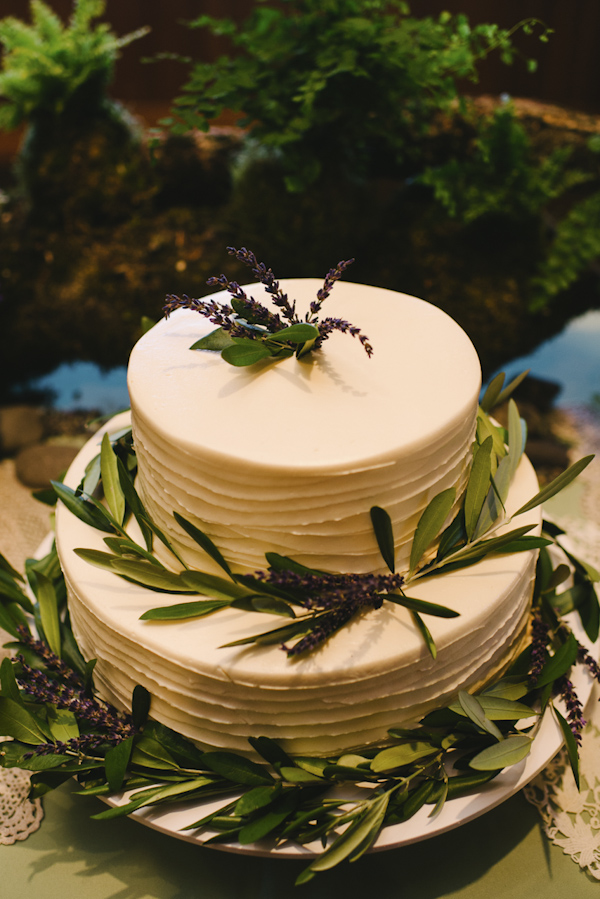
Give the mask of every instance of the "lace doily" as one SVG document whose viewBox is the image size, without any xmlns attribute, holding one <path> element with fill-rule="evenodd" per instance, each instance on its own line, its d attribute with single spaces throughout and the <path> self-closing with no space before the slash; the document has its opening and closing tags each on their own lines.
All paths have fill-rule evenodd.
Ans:
<svg viewBox="0 0 600 899">
<path fill-rule="evenodd" d="M 559 847 L 594 878 L 600 881 L 600 731 L 595 724 L 589 722 L 584 731 L 580 755 L 580 789 L 578 791 L 565 751 L 561 751 L 539 776 L 524 789 L 524 795 L 540 812 L 545 833 L 552 842 Z M 599 718 L 596 699 L 595 715 Z"/>
<path fill-rule="evenodd" d="M 550 840 L 583 869 L 600 881 L 600 706 L 599 702 L 600 688 L 595 688 L 586 709 L 587 725 L 583 731 L 580 753 L 580 791 L 578 791 L 564 749 L 524 791 L 524 795 L 540 812 L 545 832 Z M 581 516 L 558 516 L 558 522 L 565 530 L 578 556 L 600 569 L 600 455 L 581 476 Z M 580 439 L 578 448 L 579 454 L 600 453 L 600 432 L 597 421 L 582 409 L 572 412 Z"/>
<path fill-rule="evenodd" d="M 0 844 L 9 845 L 26 838 L 40 827 L 43 816 L 42 804 L 40 799 L 30 800 L 28 796 L 30 785 L 30 773 L 17 768 L 0 768 Z"/>
</svg>

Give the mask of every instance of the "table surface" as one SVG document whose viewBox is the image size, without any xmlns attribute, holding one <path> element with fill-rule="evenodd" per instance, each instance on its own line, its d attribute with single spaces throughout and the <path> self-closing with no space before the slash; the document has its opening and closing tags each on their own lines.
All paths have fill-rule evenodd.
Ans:
<svg viewBox="0 0 600 899">
<path fill-rule="evenodd" d="M 575 894 L 579 899 L 598 895 L 599 886 L 544 837 L 537 812 L 520 794 L 468 825 L 422 843 L 363 857 L 357 864 L 347 864 L 318 876 L 304 887 L 292 887 L 305 862 L 244 857 L 189 844 L 153 831 L 128 818 L 104 823 L 89 817 L 103 807 L 99 800 L 75 795 L 75 785 L 67 785 L 44 799 L 45 818 L 40 829 L 23 842 L 1 847 L 2 895 L 14 899 L 66 899 L 197 899 L 277 899 L 297 891 L 298 897 L 367 896 L 375 889 L 379 899 L 436 899 L 441 896 L 456 899 L 564 899 Z"/>
</svg>

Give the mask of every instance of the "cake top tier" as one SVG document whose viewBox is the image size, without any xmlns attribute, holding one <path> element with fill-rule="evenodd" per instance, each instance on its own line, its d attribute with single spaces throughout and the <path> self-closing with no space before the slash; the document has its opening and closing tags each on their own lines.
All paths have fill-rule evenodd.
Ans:
<svg viewBox="0 0 600 899">
<path fill-rule="evenodd" d="M 128 379 L 133 411 L 167 439 L 175 434 L 183 452 L 202 446 L 204 454 L 223 460 L 224 456 L 249 469 L 257 467 L 307 474 L 383 464 L 402 446 L 413 451 L 431 446 L 464 415 L 472 415 L 480 384 L 480 367 L 475 349 L 464 331 L 440 309 L 419 299 L 388 290 L 340 281 L 327 301 L 326 315 L 346 319 L 359 326 L 375 350 L 370 359 L 358 341 L 334 332 L 322 349 L 300 360 L 293 357 L 240 369 L 226 364 L 216 352 L 189 349 L 191 345 L 216 327 L 195 311 L 179 310 L 160 322 L 139 341 L 131 355 Z M 316 279 L 290 279 L 280 283 L 292 300 L 296 299 L 301 317 L 323 283 Z M 267 298 L 261 284 L 243 286 L 247 294 L 263 302 Z M 222 291 L 213 297 L 224 299 Z"/>
</svg>

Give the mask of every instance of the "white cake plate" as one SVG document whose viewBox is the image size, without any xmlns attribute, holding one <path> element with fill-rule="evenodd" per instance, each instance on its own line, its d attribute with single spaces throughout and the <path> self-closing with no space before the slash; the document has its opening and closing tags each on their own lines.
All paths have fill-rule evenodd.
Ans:
<svg viewBox="0 0 600 899">
<path fill-rule="evenodd" d="M 370 852 L 400 847 L 436 836 L 471 821 L 510 798 L 540 773 L 563 746 L 562 731 L 550 707 L 544 714 L 530 753 L 523 761 L 503 771 L 492 781 L 484 785 L 479 791 L 449 800 L 435 817 L 431 816 L 433 806 L 424 806 L 410 820 L 383 828 Z M 210 831 L 199 832 L 182 830 L 230 801 L 232 797 L 192 803 L 141 809 L 130 814 L 133 819 L 164 834 L 201 846 L 215 833 Z M 277 845 L 266 839 L 246 846 L 238 843 L 209 843 L 210 848 L 256 856 L 298 859 L 315 857 L 323 851 L 320 841 L 302 845 L 290 841 Z M 584 666 L 580 665 L 573 670 L 572 679 L 578 697 L 585 707 L 590 697 L 594 681 Z M 598 642 L 591 647 L 575 612 L 565 616 L 577 639 L 590 650 L 597 650 Z M 102 799 L 111 806 L 122 805 L 129 801 L 131 793 Z M 348 786 L 348 799 L 352 798 L 351 789 L 358 795 L 358 789 Z"/>
<path fill-rule="evenodd" d="M 498 776 L 475 792 L 448 800 L 437 815 L 432 816 L 432 806 L 423 806 L 410 820 L 384 827 L 370 851 L 379 851 L 396 848 L 436 836 L 467 823 L 496 807 L 514 795 L 538 775 L 556 755 L 563 745 L 563 735 L 552 709 L 548 708 L 544 714 L 530 753 L 523 761 L 502 771 Z M 207 800 L 138 809 L 129 816 L 135 821 L 171 837 L 199 845 L 205 844 L 215 833 L 207 829 L 200 832 L 183 829 L 231 801 L 231 797 Z M 289 841 L 276 845 L 269 838 L 246 846 L 233 841 L 228 843 L 209 843 L 210 848 L 253 856 L 298 859 L 310 859 L 322 853 L 323 849 L 320 840 L 302 845 Z M 571 678 L 577 695 L 584 707 L 589 701 L 594 681 L 585 666 L 579 665 L 574 668 Z M 565 617 L 577 640 L 597 658 L 600 640 L 591 645 L 576 613 L 571 613 Z M 133 791 L 100 799 L 113 808 L 128 803 Z M 50 550 L 53 535 L 48 535 L 34 556 L 39 559 Z M 349 800 L 361 794 L 359 788 L 349 785 L 345 794 Z M 564 716 L 566 712 L 559 700 L 558 704 Z M 340 788 L 334 788 L 338 797 Z"/>
</svg>

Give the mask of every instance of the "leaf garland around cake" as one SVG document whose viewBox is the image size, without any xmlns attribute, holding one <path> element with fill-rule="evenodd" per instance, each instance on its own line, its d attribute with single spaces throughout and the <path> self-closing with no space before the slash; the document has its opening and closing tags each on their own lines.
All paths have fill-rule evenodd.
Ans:
<svg viewBox="0 0 600 899">
<path fill-rule="evenodd" d="M 419 581 L 471 566 L 491 555 L 541 550 L 552 542 L 552 536 L 531 534 L 535 524 L 511 527 L 512 519 L 539 506 L 568 485 L 594 458 L 588 455 L 571 466 L 509 517 L 504 509 L 510 486 L 525 449 L 526 428 L 510 395 L 525 375 L 504 386 L 504 375 L 499 375 L 489 386 L 480 405 L 469 478 L 457 511 L 455 488 L 449 488 L 434 496 L 422 513 L 413 538 L 408 572 L 396 573 L 393 526 L 388 512 L 377 505 L 370 509 L 371 525 L 388 574 L 338 574 L 312 569 L 276 552 L 265 553 L 266 570 L 248 574 L 236 573 L 206 532 L 174 511 L 176 522 L 222 571 L 220 576 L 190 568 L 146 511 L 134 485 L 137 464 L 130 430 L 125 430 L 111 437 L 104 433 L 100 454 L 87 467 L 84 479 L 76 491 L 62 484 L 54 484 L 58 496 L 84 523 L 111 535 L 103 538 L 109 552 L 82 548 L 75 551 L 84 560 L 151 590 L 181 597 L 181 601 L 148 609 L 141 619 L 159 621 L 194 619 L 229 608 L 281 616 L 287 622 L 225 645 L 229 647 L 279 645 L 292 657 L 312 652 L 358 616 L 391 603 L 406 607 L 432 658 L 437 656 L 436 644 L 422 616 L 455 617 L 456 611 L 418 598 Z M 576 584 L 570 599 L 590 628 L 600 617 L 596 595 L 581 564 L 575 567 Z M 488 413 L 497 402 L 508 400 L 508 429 L 495 425 Z M 169 550 L 179 571 L 164 565 L 152 551 L 155 538 Z M 144 546 L 131 539 L 126 526 L 133 516 L 143 536 Z"/>
<path fill-rule="evenodd" d="M 295 300 L 290 301 L 271 269 L 257 259 L 253 252 L 245 248 L 227 247 L 227 252 L 250 269 L 256 281 L 262 284 L 272 303 L 280 312 L 274 312 L 246 294 L 238 282 L 229 280 L 225 274 L 207 279 L 208 286 L 220 287 L 231 295 L 230 303 L 226 303 L 184 296 L 168 295 L 163 310 L 167 317 L 178 308 L 196 311 L 218 326 L 214 331 L 194 343 L 189 349 L 219 352 L 225 361 L 237 367 L 246 367 L 268 359 L 283 359 L 294 355 L 300 358 L 321 347 L 324 341 L 335 331 L 348 334 L 358 339 L 369 357 L 374 349 L 359 328 L 344 319 L 331 317 L 319 318 L 321 308 L 334 286 L 355 259 L 343 260 L 330 269 L 303 319 L 297 313 Z"/>
<path fill-rule="evenodd" d="M 574 776 L 578 780 L 578 748 L 583 723 L 582 710 L 569 677 L 574 664 L 583 664 L 600 680 L 600 667 L 576 639 L 562 615 L 586 602 L 584 582 L 592 592 L 599 573 L 567 552 L 555 567 L 547 547 L 541 548 L 537 567 L 529 643 L 503 676 L 476 693 L 461 691 L 447 706 L 427 714 L 415 728 L 391 728 L 385 745 L 364 747 L 338 756 L 318 758 L 290 755 L 275 741 L 259 734 L 248 741 L 259 763 L 235 752 L 198 749 L 191 741 L 151 719 L 151 697 L 142 685 L 133 690 L 130 715 L 119 711 L 97 698 L 93 687 L 94 662 L 84 662 L 71 631 L 63 577 L 54 546 L 45 558 L 27 563 L 25 579 L 0 555 L 0 623 L 12 636 L 13 659 L 4 659 L 0 667 L 0 732 L 13 739 L 0 747 L 0 765 L 31 770 L 31 796 L 41 796 L 75 776 L 81 795 L 105 797 L 123 794 L 116 804 L 93 816 L 106 821 L 143 808 L 167 809 L 178 803 L 197 803 L 200 817 L 185 828 L 202 836 L 206 844 L 237 842 L 246 845 L 268 837 L 273 847 L 292 841 L 324 847 L 297 879 L 298 885 L 345 860 L 354 861 L 371 848 L 383 828 L 406 821 L 427 805 L 433 817 L 456 796 L 476 792 L 503 770 L 527 757 L 546 709 L 555 716 L 564 737 Z M 200 802 L 224 798 L 217 808 L 202 815 Z M 544 530 L 558 544 L 564 533 L 553 524 Z M 574 571 L 575 583 L 561 593 L 556 591 Z M 554 695 L 564 698 L 564 713 L 554 706 Z"/>
</svg>

